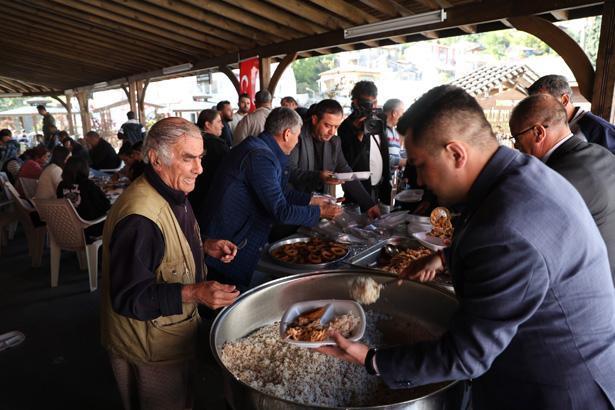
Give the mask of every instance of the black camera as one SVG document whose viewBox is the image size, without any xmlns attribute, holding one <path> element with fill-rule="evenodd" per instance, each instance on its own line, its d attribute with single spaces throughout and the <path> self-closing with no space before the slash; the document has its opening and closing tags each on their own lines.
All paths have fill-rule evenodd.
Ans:
<svg viewBox="0 0 615 410">
<path fill-rule="evenodd" d="M 378 135 L 383 136 L 385 130 L 384 128 L 385 122 L 382 118 L 384 115 L 381 109 L 377 108 L 374 108 L 371 101 L 367 99 L 360 99 L 354 108 L 353 115 L 356 118 L 367 117 L 363 123 L 363 131 L 365 136 Z"/>
</svg>

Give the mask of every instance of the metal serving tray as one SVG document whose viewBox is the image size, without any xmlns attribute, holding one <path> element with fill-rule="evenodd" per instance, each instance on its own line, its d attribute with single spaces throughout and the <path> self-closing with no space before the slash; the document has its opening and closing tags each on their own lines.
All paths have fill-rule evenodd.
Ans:
<svg viewBox="0 0 615 410">
<path fill-rule="evenodd" d="M 292 268 L 296 268 L 316 270 L 329 267 L 336 264 L 343 260 L 348 256 L 350 249 L 348 245 L 342 244 L 346 249 L 346 253 L 336 259 L 318 264 L 303 264 L 287 262 L 280 260 L 273 256 L 273 252 L 277 249 L 285 245 L 301 242 L 305 242 L 309 241 L 313 237 L 305 236 L 288 239 L 281 240 L 276 242 L 270 246 L 268 251 L 269 255 L 273 261 L 277 264 Z"/>
<path fill-rule="evenodd" d="M 352 265 L 359 267 L 371 269 L 381 272 L 388 272 L 378 267 L 378 260 L 383 247 L 388 244 L 399 246 L 399 247 L 409 249 L 415 249 L 422 246 L 419 242 L 413 239 L 401 236 L 395 236 L 380 242 L 350 257 L 346 262 Z M 452 281 L 450 275 L 447 273 L 437 275 L 434 280 L 434 284 L 444 287 L 450 291 L 453 291 Z"/>
</svg>

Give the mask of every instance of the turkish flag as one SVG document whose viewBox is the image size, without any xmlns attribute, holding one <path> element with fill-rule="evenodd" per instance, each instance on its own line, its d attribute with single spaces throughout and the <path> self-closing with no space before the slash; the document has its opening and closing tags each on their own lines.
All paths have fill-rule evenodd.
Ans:
<svg viewBox="0 0 615 410">
<path fill-rule="evenodd" d="M 255 111 L 255 106 L 254 101 L 256 90 L 256 85 L 259 78 L 259 57 L 255 57 L 250 59 L 244 60 L 240 62 L 240 93 L 247 93 L 249 96 L 251 101 L 250 112 Z"/>
</svg>

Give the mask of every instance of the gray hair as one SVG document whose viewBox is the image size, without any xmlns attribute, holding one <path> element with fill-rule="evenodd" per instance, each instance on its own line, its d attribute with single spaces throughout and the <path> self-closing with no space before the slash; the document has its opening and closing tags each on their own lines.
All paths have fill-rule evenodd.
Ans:
<svg viewBox="0 0 615 410">
<path fill-rule="evenodd" d="M 544 76 L 535 81 L 528 89 L 528 94 L 533 95 L 545 91 L 549 94 L 558 99 L 565 94 L 572 98 L 573 92 L 565 76 L 553 74 Z"/>
<path fill-rule="evenodd" d="M 291 109 L 283 107 L 279 107 L 272 110 L 267 117 L 264 128 L 268 132 L 273 135 L 278 135 L 282 133 L 287 129 L 295 130 L 303 125 L 303 122 L 299 114 L 295 111 Z"/>
<path fill-rule="evenodd" d="M 202 138 L 198 127 L 194 124 L 180 117 L 168 117 L 157 122 L 149 131 L 144 141 L 142 150 L 144 163 L 149 163 L 149 159 L 148 154 L 150 150 L 154 150 L 165 165 L 170 165 L 173 157 L 172 150 L 169 148 L 180 140 L 179 139 L 185 136 L 187 137 Z"/>
</svg>

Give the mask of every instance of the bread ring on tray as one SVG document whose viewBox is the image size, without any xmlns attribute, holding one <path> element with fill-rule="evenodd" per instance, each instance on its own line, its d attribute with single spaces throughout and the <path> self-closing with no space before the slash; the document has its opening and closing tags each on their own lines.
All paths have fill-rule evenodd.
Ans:
<svg viewBox="0 0 615 410">
<path fill-rule="evenodd" d="M 347 250 L 344 248 L 340 246 L 335 245 L 330 248 L 330 250 L 334 255 L 339 256 L 346 254 Z"/>
<path fill-rule="evenodd" d="M 287 256 L 288 255 L 294 257 L 298 255 L 298 250 L 293 248 L 292 248 L 286 251 Z"/>
<path fill-rule="evenodd" d="M 326 250 L 322 250 L 322 258 L 326 261 L 330 261 L 336 258 L 335 254 L 333 254 L 333 252 Z"/>
<path fill-rule="evenodd" d="M 322 258 L 316 255 L 310 254 L 307 258 L 309 263 L 314 264 L 318 264 L 322 263 Z"/>
</svg>

